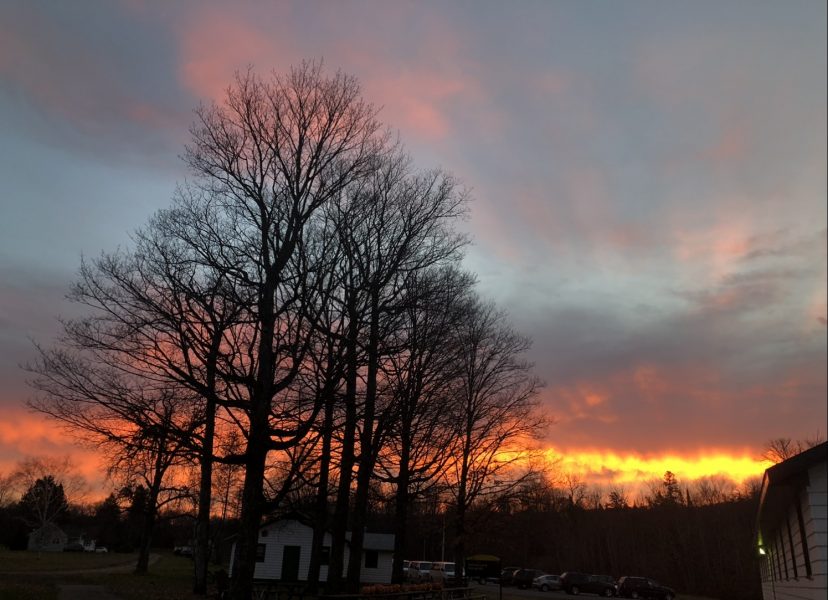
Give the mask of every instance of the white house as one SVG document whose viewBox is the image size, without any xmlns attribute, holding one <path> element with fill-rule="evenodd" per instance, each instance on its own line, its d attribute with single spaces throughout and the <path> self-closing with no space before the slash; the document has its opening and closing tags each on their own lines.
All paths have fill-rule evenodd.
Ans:
<svg viewBox="0 0 828 600">
<path fill-rule="evenodd" d="M 828 443 L 824 443 L 767 469 L 763 479 L 756 528 L 764 600 L 825 600 L 828 587 Z"/>
<path fill-rule="evenodd" d="M 67 544 L 68 538 L 66 533 L 56 525 L 52 523 L 47 523 L 29 534 L 27 549 L 31 551 L 46 552 L 62 552 Z"/>
<path fill-rule="evenodd" d="M 298 581 L 306 581 L 308 577 L 313 532 L 312 527 L 294 518 L 286 518 L 263 523 L 259 530 L 259 541 L 254 578 L 263 580 Z M 365 533 L 361 562 L 361 583 L 391 583 L 394 540 L 394 534 Z M 327 581 L 327 564 L 331 543 L 331 536 L 326 532 L 323 543 L 323 552 L 320 570 L 320 581 Z M 345 570 L 347 570 L 350 557 L 350 549 L 346 544 L 345 553 Z M 232 574 L 235 544 L 232 551 L 230 569 Z"/>
</svg>

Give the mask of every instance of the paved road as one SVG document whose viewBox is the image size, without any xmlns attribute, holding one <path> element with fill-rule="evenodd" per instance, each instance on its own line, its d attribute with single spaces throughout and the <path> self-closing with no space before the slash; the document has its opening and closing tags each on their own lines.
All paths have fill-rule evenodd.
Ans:
<svg viewBox="0 0 828 600">
<path fill-rule="evenodd" d="M 503 596 L 517 597 L 538 600 L 560 600 L 564 598 L 574 598 L 561 591 L 554 591 L 544 592 L 531 588 L 523 590 L 513 586 L 503 586 Z M 475 583 L 470 584 L 478 593 L 485 594 L 492 600 L 499 600 L 499 586 L 495 584 L 490 584 L 482 585 Z M 591 598 L 588 594 L 585 598 Z M 598 596 L 593 597 L 598 599 Z"/>
</svg>

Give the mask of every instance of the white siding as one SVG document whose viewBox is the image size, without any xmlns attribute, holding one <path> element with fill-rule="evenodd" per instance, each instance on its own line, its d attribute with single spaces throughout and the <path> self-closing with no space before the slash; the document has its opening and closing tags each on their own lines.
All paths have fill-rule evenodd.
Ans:
<svg viewBox="0 0 828 600">
<path fill-rule="evenodd" d="M 259 530 L 259 543 L 265 544 L 265 552 L 264 561 L 256 564 L 254 575 L 254 579 L 281 579 L 281 574 L 284 546 L 300 546 L 299 571 L 299 580 L 307 580 L 310 563 L 310 553 L 312 545 L 312 528 L 294 520 L 286 520 L 266 524 Z M 365 555 L 363 554 L 360 576 L 363 583 L 391 583 L 393 553 L 389 551 L 378 551 L 377 568 L 365 568 Z M 320 569 L 320 581 L 327 582 L 328 568 L 325 564 Z M 346 544 L 344 560 L 344 571 L 347 571 L 350 555 L 349 548 Z M 331 547 L 331 536 L 326 532 L 323 543 L 324 546 Z M 234 545 L 231 557 L 231 574 L 235 549 Z"/>
<path fill-rule="evenodd" d="M 763 541 L 769 553 L 764 558 L 762 569 L 763 580 L 762 584 L 764 600 L 825 600 L 828 584 L 828 506 L 828 478 L 824 463 L 809 469 L 809 487 L 801 494 L 802 512 L 812 576 L 807 576 L 804 552 L 802 548 L 798 516 L 795 505 L 791 505 L 786 515 L 782 516 L 775 532 L 770 533 L 770 538 Z M 788 529 L 790 523 L 790 535 Z"/>
<path fill-rule="evenodd" d="M 814 579 L 821 578 L 823 585 L 823 592 L 828 578 L 828 475 L 825 468 L 825 464 L 814 466 L 809 472 L 810 484 L 808 488 L 803 513 L 806 531 L 808 532 L 808 543 Z"/>
<path fill-rule="evenodd" d="M 365 557 L 363 553 L 363 561 L 361 566 L 360 577 L 362 583 L 390 583 L 392 575 L 393 552 L 385 551 L 378 551 L 378 559 L 376 568 L 366 568 L 365 563 Z"/>
<path fill-rule="evenodd" d="M 312 546 L 312 528 L 308 527 L 297 521 L 290 520 L 271 523 L 262 527 L 259 533 L 259 542 L 266 545 L 264 562 L 257 563 L 254 576 L 257 579 L 281 579 L 281 572 L 284 546 L 300 546 L 299 571 L 299 580 L 306 580 L 310 564 L 310 550 Z M 325 545 L 330 545 L 330 536 L 326 534 Z M 325 578 L 319 577 L 322 581 L 326 580 L 327 569 L 325 566 L 324 571 Z"/>
</svg>

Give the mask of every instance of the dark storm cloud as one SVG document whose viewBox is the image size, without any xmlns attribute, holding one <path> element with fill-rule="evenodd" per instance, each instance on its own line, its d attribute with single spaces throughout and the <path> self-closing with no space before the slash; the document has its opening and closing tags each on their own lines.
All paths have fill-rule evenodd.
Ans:
<svg viewBox="0 0 828 600">
<path fill-rule="evenodd" d="M 549 383 L 542 396 L 561 423 L 550 431 L 550 440 L 563 445 L 603 445 L 643 452 L 658 448 L 689 450 L 702 444 L 714 448 L 761 445 L 768 438 L 783 436 L 790 430 L 801 431 L 805 422 L 816 428 L 824 419 L 825 362 L 826 358 L 824 330 L 810 314 L 807 299 L 803 301 L 800 281 L 820 281 L 821 270 L 813 261 L 814 254 L 825 249 L 822 231 L 805 243 L 790 245 L 799 248 L 798 260 L 789 268 L 770 265 L 729 274 L 712 287 L 685 291 L 678 295 L 683 302 L 667 313 L 643 310 L 629 315 L 610 302 L 599 306 L 585 298 L 581 306 L 555 307 L 545 313 L 542 325 L 533 319 L 531 327 L 535 341 L 532 356 Z M 529 332 L 530 322 L 519 322 Z"/>
<path fill-rule="evenodd" d="M 6 124 L 12 130 L 36 136 L 41 142 L 91 153 L 103 160 L 119 159 L 151 163 L 156 167 L 169 168 L 183 141 L 195 99 L 178 87 L 170 59 L 176 49 L 172 36 L 157 38 L 150 45 L 145 39 L 158 33 L 139 19 L 127 20 L 119 10 L 81 11 L 75 4 L 55 3 L 47 11 L 42 4 L 10 2 L 0 7 L 0 53 L 6 57 L 0 60 L 0 99 L 6 115 L 16 114 L 15 122 Z"/>
<path fill-rule="evenodd" d="M 609 3 L 598 1 L 527 3 L 519 10 L 500 2 L 456 3 L 319 2 L 227 3 L 207 0 L 170 3 L 10 1 L 0 4 L 0 278 L 0 370 L 3 407 L 26 393 L 16 362 L 26 355 L 30 337 L 50 339 L 56 315 L 67 312 L 61 298 L 81 257 L 129 243 L 127 234 L 168 201 L 185 172 L 179 158 L 197 102 L 218 98 L 239 68 L 282 72 L 300 60 L 317 58 L 360 79 L 367 99 L 382 108 L 381 119 L 397 129 L 422 167 L 445 166 L 474 190 L 470 221 L 464 225 L 475 240 L 465 264 L 479 274 L 481 292 L 507 306 L 518 329 L 533 335 L 537 374 L 549 383 L 542 396 L 561 422 L 549 432 L 549 442 L 564 447 L 662 453 L 677 447 L 691 454 L 716 446 L 730 453 L 759 446 L 770 436 L 804 437 L 826 420 L 826 172 L 825 2 L 777 2 Z M 37 444 L 19 437 L 20 413 L 0 415 L 0 460 L 6 444 L 26 453 Z M 50 438 L 43 426 L 28 418 L 33 439 Z"/>
</svg>

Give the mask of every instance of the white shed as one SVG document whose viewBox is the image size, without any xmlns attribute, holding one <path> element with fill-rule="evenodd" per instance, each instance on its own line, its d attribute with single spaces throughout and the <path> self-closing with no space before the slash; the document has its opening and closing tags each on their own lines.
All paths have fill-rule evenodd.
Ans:
<svg viewBox="0 0 828 600">
<path fill-rule="evenodd" d="M 263 523 L 259 530 L 259 543 L 254 578 L 259 580 L 306 581 L 308 577 L 313 532 L 312 527 L 294 518 L 286 518 Z M 364 537 L 364 545 L 361 561 L 361 583 L 390 583 L 393 558 L 394 534 L 366 533 Z M 320 568 L 320 581 L 327 581 L 327 557 L 331 544 L 331 536 L 326 532 L 323 543 L 323 556 Z M 349 546 L 345 547 L 345 570 L 347 570 L 350 557 Z M 235 544 L 232 551 L 230 568 L 232 572 L 235 549 Z"/>
<path fill-rule="evenodd" d="M 29 534 L 27 549 L 31 551 L 59 552 L 63 551 L 66 546 L 68 539 L 66 533 L 53 523 L 47 523 Z"/>
<path fill-rule="evenodd" d="M 770 468 L 764 473 L 757 519 L 757 538 L 764 600 L 825 600 L 828 584 L 828 443 L 823 443 Z"/>
</svg>

